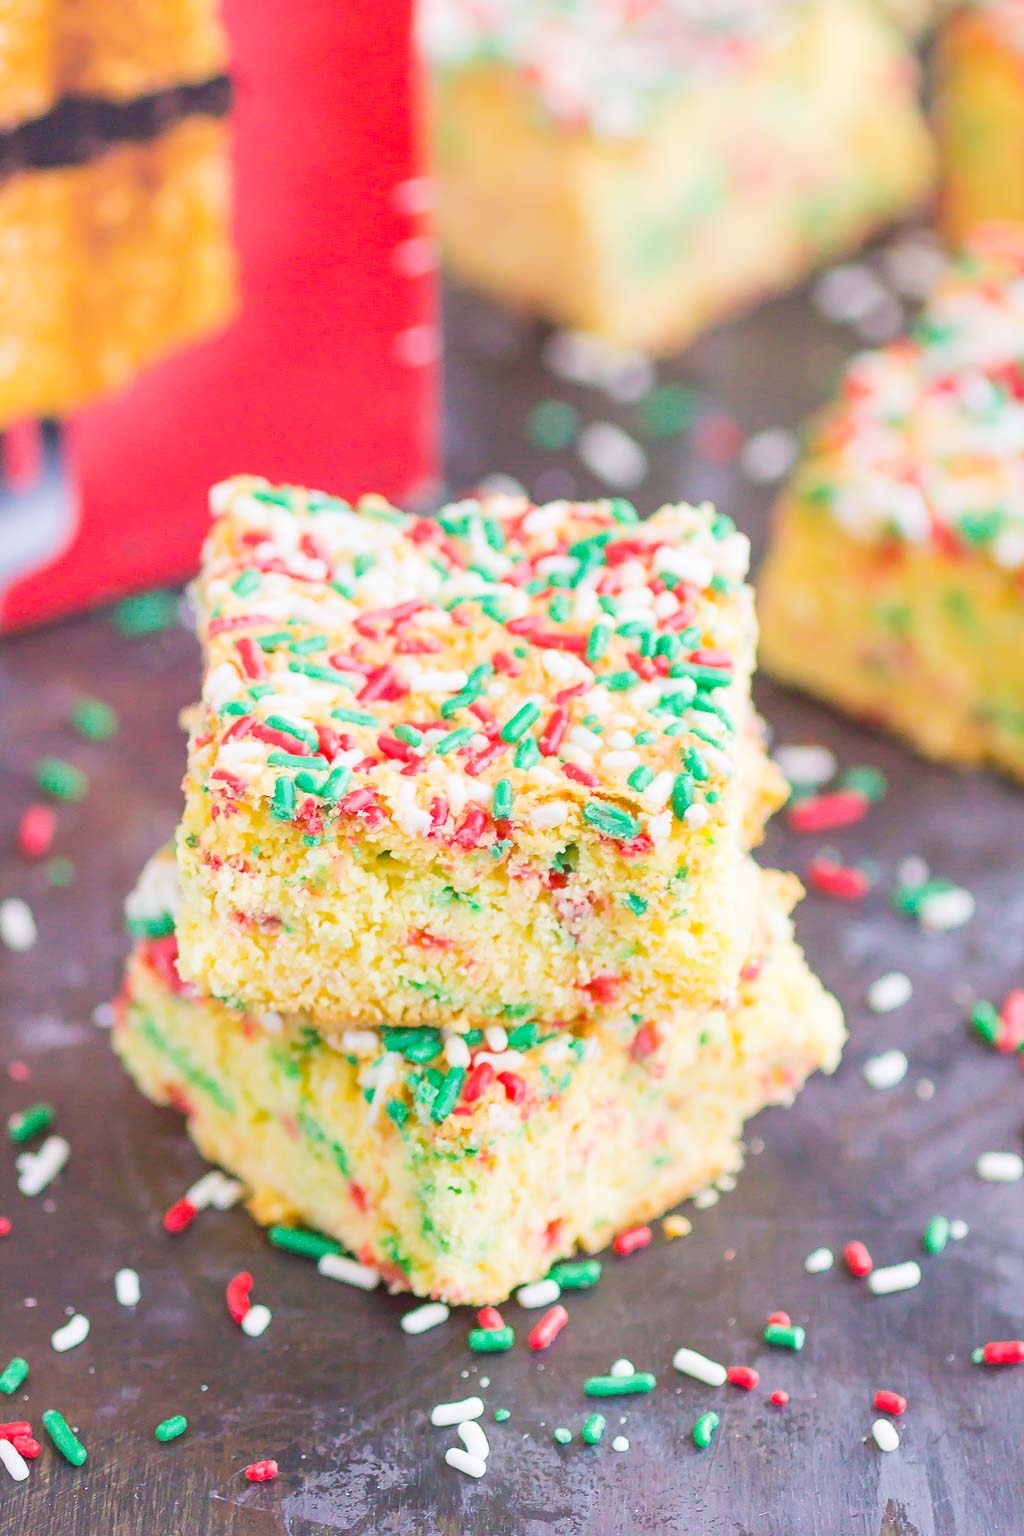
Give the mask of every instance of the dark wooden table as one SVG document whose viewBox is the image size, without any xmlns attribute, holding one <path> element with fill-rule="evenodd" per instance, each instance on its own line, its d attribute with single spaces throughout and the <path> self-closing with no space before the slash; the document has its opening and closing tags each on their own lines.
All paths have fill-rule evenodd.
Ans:
<svg viewBox="0 0 1024 1536">
<path fill-rule="evenodd" d="M 1024 799 L 1007 784 L 927 766 L 897 746 L 764 685 L 759 698 L 781 741 L 827 741 L 842 763 L 881 766 L 891 788 L 863 825 L 829 840 L 878 861 L 879 885 L 861 909 L 810 896 L 798 924 L 812 961 L 846 1006 L 852 1037 L 836 1077 L 812 1081 L 794 1109 L 764 1113 L 751 1132 L 763 1142 L 733 1192 L 694 1217 L 693 1235 L 608 1264 L 598 1290 L 570 1300 L 571 1326 L 542 1359 L 523 1349 L 482 1361 L 465 1349 L 466 1316 L 412 1340 L 397 1325 L 409 1301 L 337 1287 L 270 1247 L 243 1211 L 204 1214 L 185 1235 L 167 1237 L 160 1216 L 203 1167 L 173 1113 L 148 1106 L 125 1078 L 91 1012 L 116 991 L 124 950 L 120 905 L 146 855 L 173 830 L 183 752 L 177 712 L 197 692 L 197 650 L 184 627 L 145 639 L 121 639 L 102 614 L 7 642 L 0 650 L 2 785 L 0 808 L 0 895 L 24 895 L 38 916 L 39 945 L 21 956 L 0 950 L 2 1060 L 29 1064 L 27 1084 L 0 1073 L 0 1114 L 47 1098 L 73 1148 L 69 1168 L 42 1198 L 17 1194 L 12 1149 L 0 1157 L 0 1208 L 15 1224 L 0 1249 L 2 1353 L 30 1359 L 29 1392 L 2 1401 L 4 1415 L 32 1418 L 58 1405 L 89 1444 L 89 1464 L 75 1472 L 47 1446 L 21 1486 L 0 1475 L 2 1536 L 186 1536 L 453 1533 L 481 1536 L 658 1532 L 736 1536 L 1015 1536 L 1023 1530 L 1024 1368 L 996 1371 L 971 1364 L 973 1345 L 1024 1332 L 1024 1187 L 981 1183 L 973 1171 L 980 1151 L 1021 1148 L 1021 1065 L 968 1037 L 964 1003 L 1024 983 Z M 526 442 L 523 422 L 538 397 L 571 399 L 586 420 L 631 421 L 632 407 L 559 383 L 541 369 L 538 330 L 464 299 L 450 308 L 449 473 L 456 490 L 496 468 L 515 473 L 538 495 L 601 491 L 572 454 L 544 452 Z M 705 412 L 721 405 L 748 431 L 797 422 L 852 342 L 798 298 L 775 304 L 710 339 L 659 376 L 691 383 Z M 57 851 L 76 861 L 76 883 L 56 891 L 13 850 L 17 816 L 32 795 L 31 766 L 44 751 L 66 754 L 90 773 L 89 799 L 60 809 Z M 645 509 L 670 496 L 713 496 L 761 543 L 768 494 L 698 456 L 692 434 L 650 446 L 651 472 L 635 497 Z M 970 1222 L 970 1236 L 926 1261 L 920 1289 L 876 1300 L 842 1271 L 805 1275 L 807 1252 L 860 1237 L 882 1264 L 918 1255 L 924 1222 L 937 1211 Z M 896 865 L 914 853 L 975 891 L 978 914 L 964 930 L 931 939 L 887 905 Z M 431 1403 L 473 1391 L 484 1374 L 489 1408 L 509 1407 L 512 1418 L 491 1430 L 491 1470 L 476 1484 L 443 1465 L 453 1433 L 428 1426 Z M 555 1425 L 578 1429 L 587 1408 L 581 1381 L 622 1354 L 660 1377 L 655 1394 L 613 1406 L 604 1445 L 554 1444 Z M 685 1342 L 729 1363 L 757 1363 L 761 1389 L 709 1391 L 671 1370 L 672 1352 Z M 275 1319 L 260 1341 L 243 1340 L 225 1315 L 224 1282 L 249 1267 Z M 65 715 L 83 691 L 110 700 L 124 722 L 115 743 L 90 745 L 71 734 Z M 865 1443 L 879 1385 L 905 1392 L 910 1402 L 895 1455 Z M 914 1000 L 895 1014 L 874 1017 L 863 1003 L 867 983 L 894 967 L 913 977 Z M 766 1313 L 781 1306 L 809 1331 L 803 1354 L 772 1353 L 758 1342 Z M 862 1077 L 864 1059 L 890 1045 L 906 1050 L 911 1069 L 901 1086 L 878 1093 Z M 92 1319 L 89 1341 L 67 1355 L 53 1353 L 48 1337 L 73 1307 Z M 816 844 L 775 828 L 766 856 L 800 869 Z M 111 1278 L 126 1263 L 140 1271 L 144 1299 L 134 1315 L 116 1305 Z M 696 1452 L 688 1436 L 697 1412 L 713 1404 L 722 1422 L 711 1450 Z M 275 1484 L 247 1485 L 243 1465 L 269 1455 L 281 1462 Z M 153 1426 L 176 1411 L 190 1419 L 186 1438 L 158 1445 Z M 787 1409 L 770 1407 L 767 1393 L 778 1385 L 792 1394 Z M 621 1431 L 631 1442 L 625 1455 L 609 1443 Z"/>
</svg>

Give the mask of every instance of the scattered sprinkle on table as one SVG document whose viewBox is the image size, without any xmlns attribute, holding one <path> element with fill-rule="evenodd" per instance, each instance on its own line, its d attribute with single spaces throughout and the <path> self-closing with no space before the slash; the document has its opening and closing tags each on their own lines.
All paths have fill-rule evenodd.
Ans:
<svg viewBox="0 0 1024 1536">
<path fill-rule="evenodd" d="M 975 911 L 975 902 L 972 892 L 955 886 L 927 896 L 921 901 L 918 911 L 919 924 L 927 933 L 938 934 L 951 931 L 964 926 L 971 920 Z"/>
<path fill-rule="evenodd" d="M 774 751 L 774 761 L 787 780 L 795 786 L 810 788 L 820 788 L 831 781 L 835 775 L 837 766 L 835 755 L 827 746 L 815 744 L 808 745 L 784 744 Z"/>
<path fill-rule="evenodd" d="M 340 1246 L 335 1240 L 308 1229 L 279 1225 L 273 1225 L 267 1229 L 267 1235 L 272 1245 L 282 1250 L 319 1261 L 324 1254 L 336 1254 L 340 1252 Z"/>
<path fill-rule="evenodd" d="M 755 1368 L 747 1366 L 733 1366 L 728 1368 L 727 1377 L 728 1382 L 748 1391 L 754 1390 L 758 1386 L 760 1379 L 759 1373 Z"/>
<path fill-rule="evenodd" d="M 468 1346 L 473 1353 L 495 1354 L 505 1353 L 513 1348 L 515 1341 L 515 1332 L 511 1326 L 504 1325 L 496 1327 L 482 1327 L 471 1329 L 467 1337 Z"/>
<path fill-rule="evenodd" d="M 403 1314 L 400 1324 L 403 1331 L 410 1335 L 418 1335 L 436 1327 L 445 1322 L 450 1314 L 450 1308 L 443 1302 L 428 1302 Z"/>
<path fill-rule="evenodd" d="M 616 1377 L 633 1375 L 635 1370 L 633 1363 L 625 1357 L 621 1357 L 614 1362 L 610 1368 L 609 1374 Z"/>
<path fill-rule="evenodd" d="M 28 806 L 22 813 L 18 824 L 17 837 L 18 847 L 25 858 L 33 860 L 44 858 L 51 849 L 56 829 L 56 817 L 54 811 L 50 806 L 40 803 L 36 803 Z"/>
<path fill-rule="evenodd" d="M 648 462 L 646 453 L 639 443 L 616 424 L 606 421 L 589 423 L 580 433 L 577 442 L 577 450 L 581 461 L 589 471 L 610 486 L 622 489 L 631 489 L 640 485 L 647 475 Z"/>
<path fill-rule="evenodd" d="M 156 1425 L 154 1432 L 155 1438 L 161 1442 L 169 1442 L 181 1436 L 186 1430 L 188 1426 L 186 1416 L 178 1414 L 169 1417 L 160 1423 Z"/>
<path fill-rule="evenodd" d="M 551 1345 L 568 1323 L 570 1315 L 562 1305 L 556 1304 L 547 1310 L 528 1335 L 528 1346 L 535 1351 L 544 1350 Z"/>
<path fill-rule="evenodd" d="M 621 1395 L 644 1394 L 652 1391 L 656 1385 L 656 1377 L 648 1372 L 635 1372 L 631 1375 L 616 1376 L 610 1375 L 589 1377 L 584 1384 L 585 1395 L 593 1397 L 605 1397 Z"/>
<path fill-rule="evenodd" d="M 50 1135 L 35 1153 L 28 1152 L 20 1154 L 17 1159 L 18 1175 L 18 1186 L 21 1193 L 30 1197 L 35 1197 L 50 1185 L 66 1164 L 70 1155 L 70 1146 L 64 1138 L 58 1135 Z"/>
<path fill-rule="evenodd" d="M 265 1459 L 247 1465 L 244 1470 L 244 1475 L 249 1482 L 263 1482 L 275 1479 L 279 1473 L 278 1461 L 272 1459 Z"/>
<path fill-rule="evenodd" d="M 490 1452 L 489 1442 L 485 1432 L 480 1424 L 475 1419 L 469 1419 L 461 1422 L 457 1427 L 457 1432 L 467 1452 L 483 1461 L 488 1459 Z"/>
<path fill-rule="evenodd" d="M 52 1125 L 54 1118 L 54 1110 L 52 1105 L 40 1102 L 25 1110 L 16 1112 L 9 1117 L 7 1125 L 9 1139 L 15 1143 L 23 1143 L 46 1130 Z"/>
<path fill-rule="evenodd" d="M 943 1251 L 951 1238 L 951 1224 L 945 1216 L 936 1215 L 929 1220 L 922 1234 L 922 1245 L 925 1251 L 930 1254 L 937 1254 Z"/>
<path fill-rule="evenodd" d="M 767 428 L 751 436 L 744 444 L 739 457 L 739 467 L 742 474 L 753 484 L 772 484 L 783 478 L 794 463 L 798 449 L 797 439 L 791 431 L 783 428 Z"/>
<path fill-rule="evenodd" d="M 988 1151 L 978 1157 L 975 1170 L 978 1177 L 987 1182 L 1009 1183 L 1019 1181 L 1024 1175 L 1024 1161 L 1019 1154 L 1009 1151 Z"/>
<path fill-rule="evenodd" d="M 87 1450 L 70 1427 L 62 1414 L 57 1409 L 48 1409 L 41 1415 L 44 1428 L 57 1449 L 72 1466 L 80 1467 L 87 1460 Z"/>
<path fill-rule="evenodd" d="M 37 786 L 55 799 L 77 802 L 85 798 L 89 788 L 88 776 L 78 767 L 56 756 L 47 756 L 37 762 L 34 769 L 34 776 Z"/>
<path fill-rule="evenodd" d="M 712 1387 L 720 1386 L 727 1380 L 727 1372 L 725 1367 L 719 1363 L 688 1347 L 679 1347 L 673 1357 L 672 1364 L 676 1370 Z"/>
<path fill-rule="evenodd" d="M 26 1480 L 30 1472 L 26 1461 L 10 1440 L 0 1438 L 0 1460 L 12 1479 L 17 1482 Z"/>
<path fill-rule="evenodd" d="M 141 1290 L 139 1277 L 137 1271 L 128 1267 L 118 1269 L 114 1278 L 115 1298 L 122 1307 L 130 1308 L 139 1304 L 141 1297 Z"/>
<path fill-rule="evenodd" d="M 1024 1340 L 993 1341 L 972 1352 L 972 1360 L 976 1363 L 996 1365 L 1018 1364 L 1024 1362 Z"/>
<path fill-rule="evenodd" d="M 919 1264 L 912 1259 L 895 1265 L 873 1269 L 867 1278 L 868 1289 L 874 1295 L 890 1295 L 916 1287 L 921 1282 L 921 1270 Z"/>
<path fill-rule="evenodd" d="M 101 742 L 109 740 L 117 734 L 119 723 L 117 713 L 110 705 L 99 699 L 90 697 L 83 697 L 74 704 L 70 716 L 70 724 L 86 739 Z"/>
<path fill-rule="evenodd" d="M 78 1346 L 86 1340 L 90 1331 L 90 1320 L 83 1314 L 75 1313 L 66 1323 L 51 1334 L 51 1345 L 55 1351 L 62 1353 Z"/>
<path fill-rule="evenodd" d="M 596 1259 L 575 1261 L 564 1261 L 554 1265 L 548 1278 L 556 1282 L 562 1290 L 581 1290 L 591 1288 L 598 1283 L 602 1272 L 601 1261 Z"/>
<path fill-rule="evenodd" d="M 662 1230 L 664 1237 L 668 1240 L 672 1240 L 690 1235 L 693 1229 L 691 1221 L 684 1216 L 674 1214 L 664 1217 L 662 1223 Z"/>
<path fill-rule="evenodd" d="M 783 1389 L 775 1389 L 770 1395 L 770 1401 L 773 1405 L 782 1407 L 787 1405 L 789 1401 L 789 1393 Z"/>
<path fill-rule="evenodd" d="M 484 1404 L 480 1396 L 471 1396 L 461 1400 L 436 1403 L 430 1413 L 430 1423 L 436 1427 L 442 1427 L 460 1424 L 468 1420 L 480 1418 L 484 1412 Z"/>
<path fill-rule="evenodd" d="M 774 1347 L 785 1348 L 798 1352 L 802 1350 L 806 1341 L 806 1331 L 801 1325 L 786 1325 L 769 1322 L 764 1329 L 763 1336 L 766 1343 Z"/>
<path fill-rule="evenodd" d="M 321 1255 L 317 1262 L 318 1272 L 322 1275 L 366 1291 L 371 1291 L 379 1285 L 381 1273 L 377 1269 L 340 1254 L 328 1252 Z"/>
<path fill-rule="evenodd" d="M 240 1326 L 243 1332 L 250 1338 L 258 1338 L 267 1330 L 272 1319 L 272 1314 L 270 1309 L 261 1303 L 257 1303 L 250 1306 L 241 1320 Z"/>
<path fill-rule="evenodd" d="M 617 1435 L 612 1441 L 612 1447 L 613 1451 L 621 1453 L 629 1451 L 630 1443 L 627 1437 L 623 1435 Z"/>
<path fill-rule="evenodd" d="M 582 1438 L 585 1444 L 592 1445 L 599 1443 L 603 1436 L 606 1428 L 606 1419 L 599 1413 L 595 1413 L 588 1416 L 582 1427 Z"/>
<path fill-rule="evenodd" d="M 561 1288 L 557 1280 L 550 1278 L 522 1286 L 515 1293 L 518 1304 L 527 1309 L 532 1309 L 545 1307 L 558 1300 L 561 1293 Z"/>
<path fill-rule="evenodd" d="M 572 1431 L 565 1427 L 559 1426 L 553 1432 L 553 1437 L 557 1443 L 564 1445 L 570 1444 L 573 1438 Z"/>
<path fill-rule="evenodd" d="M 857 1278 L 862 1278 L 871 1274 L 874 1266 L 872 1258 L 865 1244 L 857 1239 L 846 1244 L 844 1251 L 844 1261 L 849 1272 Z"/>
<path fill-rule="evenodd" d="M 900 1416 L 905 1412 L 907 1405 L 907 1399 L 900 1394 L 886 1389 L 880 1389 L 874 1394 L 873 1405 L 878 1411 L 889 1413 L 895 1416 Z"/>
<path fill-rule="evenodd" d="M 904 1005 L 912 996 L 912 984 L 908 976 L 901 972 L 889 972 L 877 978 L 868 989 L 866 999 L 869 1008 L 874 1012 L 880 1014 L 888 1013 Z"/>
<path fill-rule="evenodd" d="M 863 1067 L 863 1075 L 869 1086 L 876 1090 L 881 1091 L 897 1086 L 906 1076 L 909 1064 L 905 1053 L 897 1049 L 892 1049 L 868 1058 Z"/>
<path fill-rule="evenodd" d="M 0 1391 L 7 1395 L 11 1395 L 19 1389 L 29 1375 L 29 1363 L 22 1357 L 14 1356 L 0 1374 Z"/>
<path fill-rule="evenodd" d="M 487 1466 L 485 1461 L 460 1447 L 452 1446 L 445 1451 L 445 1461 L 449 1466 L 474 1478 L 482 1478 L 486 1472 Z"/>
<path fill-rule="evenodd" d="M 692 1437 L 694 1445 L 699 1449 L 704 1449 L 709 1447 L 719 1424 L 719 1416 L 711 1410 L 699 1416 L 692 1429 Z"/>
<path fill-rule="evenodd" d="M 877 1419 L 872 1426 L 872 1436 L 879 1450 L 886 1453 L 894 1451 L 900 1446 L 900 1437 L 894 1425 L 887 1419 Z"/>
<path fill-rule="evenodd" d="M 16 897 L 9 897 L 0 902 L 0 941 L 13 953 L 25 953 L 37 943 L 38 933 L 33 913 L 25 901 Z"/>
<path fill-rule="evenodd" d="M 619 1233 L 614 1239 L 612 1245 L 615 1252 L 621 1256 L 628 1256 L 649 1245 L 652 1239 L 652 1229 L 646 1225 L 641 1225 Z"/>
<path fill-rule="evenodd" d="M 826 1247 L 820 1247 L 809 1254 L 804 1261 L 805 1271 L 810 1274 L 820 1274 L 831 1270 L 834 1264 L 834 1254 L 832 1250 Z"/>
</svg>

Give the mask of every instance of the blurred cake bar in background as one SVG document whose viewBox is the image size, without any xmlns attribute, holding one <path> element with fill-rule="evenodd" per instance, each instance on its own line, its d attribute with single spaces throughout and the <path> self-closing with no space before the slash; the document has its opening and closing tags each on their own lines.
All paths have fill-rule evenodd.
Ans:
<svg viewBox="0 0 1024 1536">
<path fill-rule="evenodd" d="M 22 419 L 61 415 L 127 382 L 150 362 L 221 327 L 233 313 L 234 289 L 229 223 L 226 48 L 214 0 L 94 0 L 90 3 L 24 4 L 5 19 L 0 85 L 0 426 Z"/>
<path fill-rule="evenodd" d="M 992 220 L 1024 221 L 1024 3 L 1020 0 L 975 0 L 952 15 L 941 31 L 937 57 L 936 87 L 942 175 L 940 205 L 942 229 L 954 245 L 966 240 L 977 223 Z"/>
<path fill-rule="evenodd" d="M 539 1278 L 578 1246 L 598 1250 L 631 1224 L 649 1219 L 741 1165 L 743 1121 L 766 1104 L 790 1103 L 810 1072 L 834 1069 L 844 1036 L 840 1009 L 807 968 L 786 914 L 799 890 L 796 880 L 773 872 L 758 873 L 758 918 L 739 990 L 728 1007 L 678 1013 L 666 1030 L 628 1014 L 554 1031 L 496 1023 L 461 1036 L 429 1027 L 373 1030 L 351 1028 L 341 1013 L 326 1034 L 305 1019 L 242 1009 L 200 995 L 180 981 L 176 967 L 174 860 L 169 852 L 152 860 L 127 908 L 136 937 L 112 1044 L 143 1092 L 182 1111 L 199 1150 L 244 1180 L 253 1214 L 263 1222 L 297 1221 L 320 1229 L 323 1253 L 347 1248 L 392 1286 L 458 1303 L 500 1302 L 516 1285 Z"/>
<path fill-rule="evenodd" d="M 767 672 L 905 736 L 928 755 L 968 765 L 991 764 L 1024 778 L 1024 230 L 1014 226 L 985 227 L 938 285 L 909 338 L 852 360 L 836 401 L 812 428 L 807 451 L 778 508 L 775 538 L 758 588 L 763 660 Z"/>
<path fill-rule="evenodd" d="M 869 234 L 923 199 L 931 186 L 934 153 L 919 105 L 917 67 L 910 47 L 876 0 L 670 0 L 640 6 L 621 0 L 425 0 L 421 33 L 432 70 L 439 231 L 451 271 L 503 301 L 618 343 L 659 353 L 675 349 L 737 307 L 796 282 L 820 262 L 856 246 Z"/>
</svg>

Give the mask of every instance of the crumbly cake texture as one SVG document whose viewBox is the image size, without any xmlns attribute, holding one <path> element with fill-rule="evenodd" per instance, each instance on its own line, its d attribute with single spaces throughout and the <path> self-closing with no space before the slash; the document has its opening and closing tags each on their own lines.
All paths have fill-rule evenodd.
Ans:
<svg viewBox="0 0 1024 1536">
<path fill-rule="evenodd" d="M 154 860 L 128 909 L 136 941 L 113 1036 L 115 1048 L 144 1094 L 179 1108 L 200 1151 L 244 1180 L 258 1221 L 299 1221 L 332 1236 L 397 1288 L 474 1305 L 497 1301 L 578 1247 L 599 1250 L 621 1229 L 654 1216 L 742 1163 L 742 1121 L 768 1103 L 789 1103 L 810 1071 L 835 1067 L 844 1036 L 839 1007 L 810 973 L 792 937 L 787 911 L 799 889 L 792 877 L 762 873 L 756 941 L 732 1007 L 682 1015 L 669 1030 L 630 1017 L 558 1031 L 492 1026 L 464 1037 L 426 1027 L 375 1031 L 338 1025 L 328 1038 L 301 1019 L 248 1013 L 201 996 L 180 981 L 175 962 L 173 862 Z"/>
<path fill-rule="evenodd" d="M 874 0 L 739 0 L 716 8 L 681 0 L 669 5 L 514 3 L 478 6 L 448 0 L 425 8 L 425 41 L 433 62 L 439 233 L 453 271 L 502 300 L 616 342 L 655 351 L 670 351 L 731 310 L 791 283 L 924 197 L 930 185 L 934 156 L 919 105 L 915 64 L 910 48 Z M 680 153 L 680 145 L 696 145 L 700 155 Z"/>
<path fill-rule="evenodd" d="M 947 237 L 955 246 L 966 240 L 981 222 L 1006 219 L 1024 224 L 1024 4 L 1019 0 L 978 0 L 959 8 L 948 19 L 941 32 L 937 52 L 936 87 L 937 118 L 941 156 L 940 223 Z"/>
<path fill-rule="evenodd" d="M 929 755 L 969 765 L 987 763 L 1024 777 L 1024 253 L 1024 230 L 988 227 L 941 281 L 908 339 L 856 358 L 847 370 L 837 401 L 812 429 L 807 452 L 778 508 L 775 537 L 759 586 L 763 663 L 771 674 L 898 731 Z"/>
<path fill-rule="evenodd" d="M 218 998 L 366 1024 L 564 1023 L 588 1013 L 670 1018 L 681 1005 L 719 1001 L 731 992 L 748 949 L 752 914 L 744 852 L 779 797 L 778 780 L 766 764 L 748 694 L 755 636 L 746 539 L 710 507 L 666 506 L 642 523 L 628 501 L 535 506 L 521 497 L 459 502 L 431 520 L 411 518 L 371 496 L 354 508 L 324 495 L 241 477 L 218 486 L 196 594 L 205 661 L 202 705 L 192 714 L 184 816 L 176 844 L 184 889 L 179 937 L 183 975 Z"/>
</svg>

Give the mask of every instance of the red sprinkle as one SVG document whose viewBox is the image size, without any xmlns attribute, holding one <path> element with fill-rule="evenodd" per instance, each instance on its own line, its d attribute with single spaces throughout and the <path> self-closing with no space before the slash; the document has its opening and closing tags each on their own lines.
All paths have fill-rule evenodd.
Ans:
<svg viewBox="0 0 1024 1536">
<path fill-rule="evenodd" d="M 570 714 L 566 707 L 558 707 L 553 710 L 538 741 L 538 746 L 541 753 L 547 757 L 556 753 L 569 727 Z"/>
<path fill-rule="evenodd" d="M 490 1061 L 480 1061 L 472 1067 L 465 1080 L 462 1097 L 465 1103 L 474 1103 L 483 1095 L 495 1080 L 495 1070 Z"/>
<path fill-rule="evenodd" d="M 800 801 L 787 811 L 787 821 L 792 830 L 802 833 L 815 833 L 833 830 L 854 824 L 862 819 L 870 808 L 871 802 L 866 796 L 856 790 L 839 790 Z"/>
<path fill-rule="evenodd" d="M 870 880 L 864 871 L 854 866 L 846 866 L 829 857 L 819 856 L 806 867 L 806 876 L 808 884 L 818 891 L 841 900 L 855 901 L 863 898 L 870 891 Z"/>
<path fill-rule="evenodd" d="M 886 1389 L 879 1389 L 875 1394 L 873 1402 L 877 1410 L 899 1416 L 905 1412 L 907 1404 L 906 1398 L 900 1394 Z"/>
<path fill-rule="evenodd" d="M 500 1312 L 494 1306 L 485 1306 L 478 1311 L 478 1323 L 479 1327 L 486 1330 L 499 1329 L 504 1326 Z"/>
<path fill-rule="evenodd" d="M 265 679 L 268 675 L 268 670 L 263 650 L 251 636 L 243 636 L 234 642 L 246 676 L 255 680 Z"/>
<path fill-rule="evenodd" d="M 755 1368 L 746 1366 L 734 1366 L 727 1369 L 727 1381 L 748 1391 L 756 1388 L 760 1379 L 759 1373 Z"/>
<path fill-rule="evenodd" d="M 252 1305 L 250 1294 L 255 1280 L 250 1272 L 243 1271 L 236 1274 L 226 1285 L 226 1299 L 228 1309 L 233 1321 L 240 1325 Z"/>
<path fill-rule="evenodd" d="M 872 1272 L 874 1266 L 872 1257 L 863 1242 L 855 1240 L 848 1243 L 844 1249 L 844 1260 L 850 1273 L 859 1278 L 865 1277 Z"/>
<path fill-rule="evenodd" d="M 5 1216 L 0 1216 L 0 1238 L 8 1237 L 12 1229 L 12 1224 L 11 1219 Z"/>
<path fill-rule="evenodd" d="M 33 1438 L 30 1433 L 25 1435 L 16 1435 L 11 1437 L 11 1442 L 14 1448 L 26 1459 L 33 1460 L 39 1456 L 41 1448 L 39 1442 Z"/>
<path fill-rule="evenodd" d="M 1024 1362 L 1024 1340 L 1009 1340 L 1007 1341 L 994 1341 L 986 1344 L 983 1349 L 983 1361 L 988 1364 L 1015 1364 Z"/>
<path fill-rule="evenodd" d="M 17 840 L 20 851 L 27 859 L 38 859 L 43 857 L 50 851 L 55 833 L 56 817 L 52 808 L 43 804 L 33 804 L 25 809 L 18 824 Z"/>
<path fill-rule="evenodd" d="M 788 1392 L 782 1389 L 776 1389 L 770 1395 L 770 1401 L 773 1405 L 780 1406 L 786 1406 L 789 1401 L 789 1396 Z"/>
<path fill-rule="evenodd" d="M 1015 989 L 1006 996 L 1000 1010 L 1001 1032 L 996 1044 L 997 1049 L 1004 1052 L 1018 1051 L 1024 1044 L 1024 989 Z"/>
<path fill-rule="evenodd" d="M 770 1313 L 766 1321 L 768 1325 L 772 1326 L 791 1327 L 791 1317 L 787 1312 L 779 1310 Z"/>
<path fill-rule="evenodd" d="M 569 1321 L 568 1313 L 562 1305 L 556 1304 L 549 1308 L 528 1334 L 528 1345 L 533 1351 L 547 1349 Z"/>
<path fill-rule="evenodd" d="M 164 1229 L 169 1233 L 174 1234 L 183 1231 L 190 1225 L 197 1215 L 197 1209 L 188 1199 L 182 1198 L 175 1202 L 165 1213 L 163 1220 Z"/>
<path fill-rule="evenodd" d="M 0 1439 L 11 1440 L 16 1436 L 31 1435 L 31 1424 L 27 1421 L 10 1421 L 0 1423 Z"/>
<path fill-rule="evenodd" d="M 279 1470 L 278 1462 L 273 1459 L 266 1459 L 248 1465 L 244 1470 L 245 1478 L 251 1482 L 261 1482 L 273 1480 L 278 1476 Z"/>
<path fill-rule="evenodd" d="M 613 1248 L 621 1256 L 628 1256 L 650 1244 L 652 1237 L 652 1229 L 646 1225 L 641 1225 L 617 1234 L 613 1242 Z"/>
<path fill-rule="evenodd" d="M 524 1079 L 517 1073 L 510 1071 L 504 1071 L 498 1074 L 498 1081 L 502 1083 L 508 1100 L 517 1104 L 524 1100 L 526 1093 L 526 1084 Z"/>
</svg>

